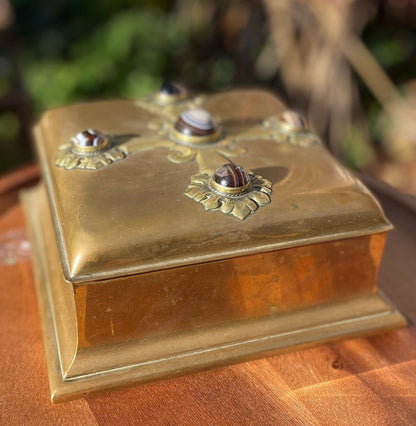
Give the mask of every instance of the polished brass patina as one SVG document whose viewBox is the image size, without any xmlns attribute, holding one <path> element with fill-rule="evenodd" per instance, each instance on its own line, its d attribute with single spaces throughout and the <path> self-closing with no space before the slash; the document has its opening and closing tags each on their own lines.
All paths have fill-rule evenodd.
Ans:
<svg viewBox="0 0 416 426">
<path fill-rule="evenodd" d="M 286 108 L 275 96 L 262 91 L 235 91 L 209 96 L 178 96 L 164 101 L 158 94 L 138 101 L 108 101 L 70 106 L 47 112 L 34 131 L 44 178 L 39 187 L 22 194 L 33 246 L 34 266 L 42 318 L 52 399 L 59 401 L 208 368 L 292 348 L 304 347 L 337 338 L 390 329 L 406 324 L 404 318 L 377 291 L 377 276 L 387 231 L 392 228 L 375 199 L 363 185 L 331 157 L 313 133 L 305 128 L 291 131 L 280 124 L 279 116 Z M 221 130 L 220 137 L 199 144 L 177 138 L 172 128 L 183 111 L 201 107 L 211 114 Z M 212 176 L 220 166 L 235 162 L 250 174 L 249 184 L 240 185 L 241 191 L 227 191 L 212 184 Z M 109 139 L 104 149 L 86 153 L 75 152 L 69 140 L 83 129 L 97 129 Z"/>
</svg>

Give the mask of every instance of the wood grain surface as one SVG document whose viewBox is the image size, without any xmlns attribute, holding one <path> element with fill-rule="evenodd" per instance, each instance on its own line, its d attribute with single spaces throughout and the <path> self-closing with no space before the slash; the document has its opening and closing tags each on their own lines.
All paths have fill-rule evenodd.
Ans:
<svg viewBox="0 0 416 426">
<path fill-rule="evenodd" d="M 350 340 L 166 381 L 57 405 L 50 403 L 41 329 L 30 262 L 26 256 L 17 254 L 7 259 L 0 258 L 0 425 L 7 425 L 133 425 L 278 425 L 282 424 L 305 425 L 392 425 L 416 423 L 416 328 L 412 326 L 406 329 L 373 337 Z M 413 210 L 413 200 L 403 200 L 401 195 L 377 184 L 373 186 L 395 228 L 388 241 L 380 278 L 380 284 L 396 305 L 400 307 L 413 324 L 416 319 L 416 206 Z M 22 211 L 16 200 L 16 187 L 24 184 L 27 179 L 12 179 L 9 187 L 5 181 L 7 177 L 0 179 L 0 207 L 4 207 L 0 220 L 0 245 L 6 243 L 11 230 L 20 238 L 25 239 Z M 33 174 L 26 172 L 28 177 L 33 181 Z"/>
</svg>

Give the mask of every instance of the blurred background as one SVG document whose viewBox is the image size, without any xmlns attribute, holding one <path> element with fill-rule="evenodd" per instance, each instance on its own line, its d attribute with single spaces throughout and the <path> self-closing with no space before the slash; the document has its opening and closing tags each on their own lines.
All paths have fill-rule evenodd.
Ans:
<svg viewBox="0 0 416 426">
<path fill-rule="evenodd" d="M 30 142 L 32 125 L 45 109 L 83 100 L 117 97 L 136 98 L 156 91 L 165 80 L 180 81 L 194 91 L 212 92 L 237 87 L 263 87 L 281 96 L 290 107 L 304 113 L 312 127 L 327 143 L 329 149 L 347 166 L 375 175 L 407 193 L 416 195 L 416 0 L 174 0 L 99 0 L 0 0 L 0 174 L 34 160 Z"/>
</svg>

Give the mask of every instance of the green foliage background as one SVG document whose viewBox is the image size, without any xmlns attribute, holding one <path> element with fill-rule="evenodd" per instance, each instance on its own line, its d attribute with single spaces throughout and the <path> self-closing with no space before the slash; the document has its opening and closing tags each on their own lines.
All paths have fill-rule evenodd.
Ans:
<svg viewBox="0 0 416 426">
<path fill-rule="evenodd" d="M 156 90 L 165 79 L 184 80 L 188 85 L 209 90 L 221 90 L 232 83 L 235 72 L 234 52 L 223 48 L 216 32 L 216 22 L 205 20 L 201 14 L 218 6 L 212 1 L 177 2 L 163 1 L 75 1 L 64 0 L 56 1 L 54 7 L 39 7 L 39 3 L 26 0 L 15 0 L 14 4 L 17 13 L 18 37 L 21 42 L 18 55 L 19 67 L 22 71 L 23 81 L 33 100 L 36 111 L 84 99 L 110 97 L 137 97 Z M 262 40 L 253 46 L 253 50 L 260 49 Z"/>
</svg>

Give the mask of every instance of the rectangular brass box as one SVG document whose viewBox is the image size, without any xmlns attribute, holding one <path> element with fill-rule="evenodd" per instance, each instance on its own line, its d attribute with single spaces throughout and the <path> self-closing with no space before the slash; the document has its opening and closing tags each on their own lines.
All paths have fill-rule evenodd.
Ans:
<svg viewBox="0 0 416 426">
<path fill-rule="evenodd" d="M 223 365 L 282 350 L 301 347 L 338 338 L 391 329 L 405 324 L 404 317 L 377 292 L 377 277 L 387 230 L 392 229 L 376 200 L 364 186 L 330 156 L 317 137 L 291 115 L 277 98 L 263 91 L 234 91 L 211 96 L 157 95 L 136 101 L 108 101 L 75 105 L 48 111 L 35 129 L 36 144 L 43 173 L 43 183 L 22 195 L 33 248 L 33 257 L 44 335 L 52 401 L 58 402 L 98 392 Z M 246 172 L 244 185 L 231 190 L 218 184 L 214 172 L 224 164 L 240 165 Z M 212 133 L 197 136 L 184 133 L 176 120 L 198 119 L 211 124 Z M 87 129 L 95 129 L 96 147 L 72 142 L 70 138 Z M 210 121 L 201 108 L 211 113 L 216 123 Z"/>
</svg>

